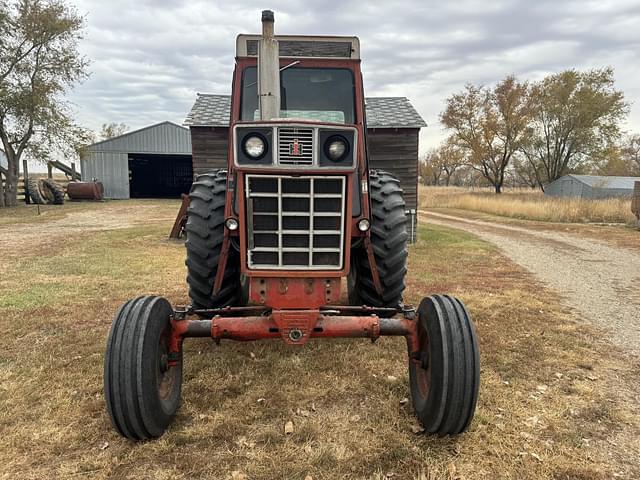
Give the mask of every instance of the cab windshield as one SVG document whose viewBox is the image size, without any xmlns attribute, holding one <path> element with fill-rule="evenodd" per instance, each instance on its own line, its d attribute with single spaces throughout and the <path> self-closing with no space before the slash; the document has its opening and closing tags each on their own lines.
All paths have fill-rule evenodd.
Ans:
<svg viewBox="0 0 640 480">
<path fill-rule="evenodd" d="M 280 71 L 281 95 L 281 118 L 313 120 L 324 122 L 347 124 L 355 124 L 354 104 L 355 89 L 353 72 L 349 69 L 333 68 L 314 68 L 290 67 Z M 257 67 L 248 67 L 243 71 L 242 84 L 241 109 L 241 120 L 254 121 L 260 119 L 258 101 Z"/>
</svg>

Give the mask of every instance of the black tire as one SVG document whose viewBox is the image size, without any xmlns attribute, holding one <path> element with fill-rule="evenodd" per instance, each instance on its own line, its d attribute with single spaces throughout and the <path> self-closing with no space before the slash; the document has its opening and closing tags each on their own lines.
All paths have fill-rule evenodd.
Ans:
<svg viewBox="0 0 640 480">
<path fill-rule="evenodd" d="M 28 178 L 27 184 L 29 196 L 33 204 L 46 204 L 47 200 L 45 194 L 43 190 L 43 179 L 35 178 Z"/>
<path fill-rule="evenodd" d="M 64 200 L 65 194 L 63 187 L 59 184 L 51 179 L 43 179 L 43 188 L 49 191 L 48 197 L 52 199 L 49 203 L 60 205 L 64 204 Z"/>
<path fill-rule="evenodd" d="M 239 304 L 241 297 L 241 290 L 239 260 L 238 252 L 234 248 L 230 250 L 220 291 L 216 296 L 212 293 L 223 241 L 227 174 L 226 170 L 218 170 L 198 176 L 191 187 L 187 221 L 185 227 L 187 238 L 185 243 L 187 252 L 186 266 L 188 271 L 187 280 L 193 309 L 209 309 Z"/>
<path fill-rule="evenodd" d="M 402 303 L 402 296 L 405 286 L 408 235 L 406 229 L 407 218 L 405 212 L 405 204 L 399 180 L 390 173 L 379 170 L 370 172 L 371 226 L 370 238 L 373 249 L 378 272 L 383 289 L 382 297 L 377 293 L 373 281 L 373 277 L 365 248 L 356 248 L 352 250 L 352 261 L 348 280 L 349 300 L 350 304 L 401 309 Z"/>
<path fill-rule="evenodd" d="M 182 375 L 182 360 L 178 359 L 177 366 L 168 366 L 168 343 L 171 330 L 170 318 L 174 310 L 165 298 L 154 296 L 144 296 L 126 302 L 117 312 L 109 334 L 104 364 L 104 390 L 108 412 L 113 425 L 121 435 L 132 440 L 145 440 L 161 436 L 166 430 L 175 415 L 180 402 Z"/>
<path fill-rule="evenodd" d="M 423 299 L 417 311 L 418 340 L 420 347 L 420 358 L 410 360 L 409 373 L 412 399 L 415 412 L 426 432 L 440 436 L 460 434 L 467 429 L 474 415 L 479 390 L 480 372 L 479 349 L 474 325 L 463 303 L 454 297 L 436 295 Z"/>
</svg>

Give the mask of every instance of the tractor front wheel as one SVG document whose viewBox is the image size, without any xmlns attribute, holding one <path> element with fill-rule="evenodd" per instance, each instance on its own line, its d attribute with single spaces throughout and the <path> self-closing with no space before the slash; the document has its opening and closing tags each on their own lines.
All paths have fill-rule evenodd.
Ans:
<svg viewBox="0 0 640 480">
<path fill-rule="evenodd" d="M 104 365 L 104 389 L 107 407 L 112 423 L 121 435 L 132 440 L 145 440 L 162 436 L 175 415 L 180 402 L 182 375 L 182 363 L 180 358 L 172 365 L 169 348 L 171 329 L 170 318 L 174 311 L 168 301 L 162 297 L 152 296 L 144 296 L 126 302 L 117 313 L 112 325 L 108 339 Z"/>
<path fill-rule="evenodd" d="M 419 348 L 416 357 L 410 359 L 409 372 L 412 399 L 416 415 L 427 432 L 441 436 L 459 434 L 467 429 L 473 417 L 478 396 L 480 367 L 479 350 L 474 326 L 467 310 L 461 301 L 449 296 L 434 295 L 423 300 L 418 308 L 417 329 Z"/>
</svg>

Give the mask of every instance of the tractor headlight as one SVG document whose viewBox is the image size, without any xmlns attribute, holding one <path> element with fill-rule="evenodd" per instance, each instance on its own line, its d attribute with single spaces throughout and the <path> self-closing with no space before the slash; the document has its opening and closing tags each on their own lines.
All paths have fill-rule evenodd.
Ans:
<svg viewBox="0 0 640 480">
<path fill-rule="evenodd" d="M 261 135 L 257 134 L 250 134 L 243 140 L 243 149 L 245 154 L 249 157 L 253 159 L 257 160 L 261 158 L 265 155 L 266 151 L 266 141 Z"/>
<path fill-rule="evenodd" d="M 237 219 L 230 217 L 225 220 L 225 225 L 227 229 L 231 231 L 235 231 L 239 228 L 239 224 L 237 220 Z"/>
<path fill-rule="evenodd" d="M 339 162 L 348 154 L 349 150 L 349 145 L 346 139 L 339 135 L 335 135 L 327 139 L 324 147 L 326 156 L 331 160 L 335 162 Z"/>
<path fill-rule="evenodd" d="M 358 229 L 362 232 L 367 232 L 365 231 L 369 230 L 371 225 L 369 220 L 365 218 L 362 218 L 357 224 Z"/>
</svg>

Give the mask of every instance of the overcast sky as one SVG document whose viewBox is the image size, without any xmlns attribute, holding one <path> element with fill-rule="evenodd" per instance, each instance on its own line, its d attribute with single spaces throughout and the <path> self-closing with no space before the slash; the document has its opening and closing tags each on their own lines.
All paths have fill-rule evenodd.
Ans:
<svg viewBox="0 0 640 480">
<path fill-rule="evenodd" d="M 90 78 L 72 93 L 79 122 L 97 131 L 102 123 L 123 122 L 134 129 L 167 119 L 181 124 L 193 103 L 196 93 L 230 93 L 236 34 L 260 32 L 260 11 L 266 7 L 276 11 L 276 34 L 358 35 L 361 42 L 366 96 L 407 96 L 429 125 L 421 135 L 421 152 L 436 145 L 445 134 L 437 119 L 447 96 L 462 89 L 466 83 L 492 85 L 510 73 L 522 79 L 539 79 L 547 74 L 570 68 L 614 67 L 617 84 L 632 104 L 627 130 L 640 130 L 640 0 L 561 1 L 537 0 L 375 1 L 357 2 L 326 0 L 318 2 L 302 1 L 240 2 L 152 0 L 77 0 L 79 13 L 86 14 L 87 27 L 81 50 L 92 60 Z"/>
</svg>

